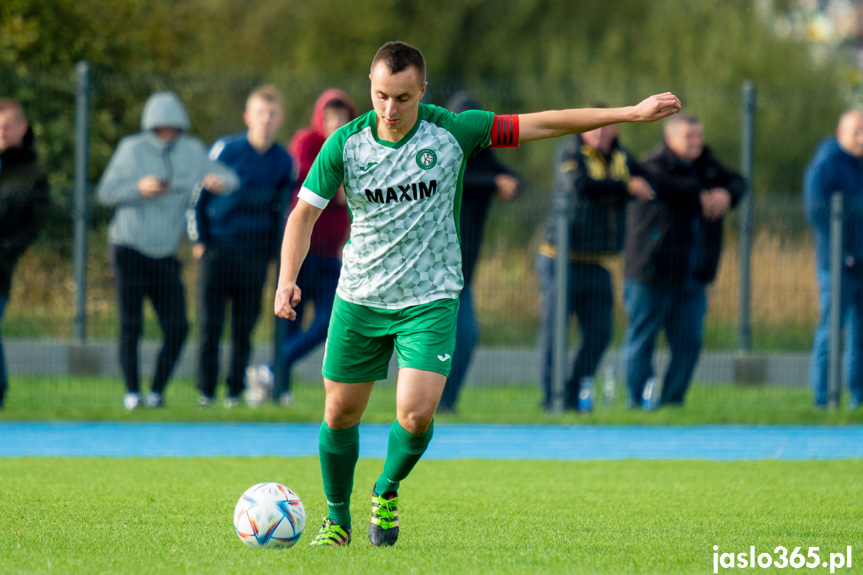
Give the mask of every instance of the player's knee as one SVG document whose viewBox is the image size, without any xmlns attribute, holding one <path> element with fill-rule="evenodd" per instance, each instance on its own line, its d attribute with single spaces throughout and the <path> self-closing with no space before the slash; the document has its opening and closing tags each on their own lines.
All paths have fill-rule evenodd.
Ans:
<svg viewBox="0 0 863 575">
<path fill-rule="evenodd" d="M 363 414 L 363 410 L 356 406 L 336 400 L 332 401 L 328 399 L 326 403 L 324 418 L 325 422 L 330 429 L 344 429 L 358 424 Z"/>
<path fill-rule="evenodd" d="M 402 428 L 409 433 L 415 435 L 425 433 L 429 428 L 434 415 L 434 409 L 412 409 L 414 410 L 398 411 L 398 421 Z"/>
</svg>

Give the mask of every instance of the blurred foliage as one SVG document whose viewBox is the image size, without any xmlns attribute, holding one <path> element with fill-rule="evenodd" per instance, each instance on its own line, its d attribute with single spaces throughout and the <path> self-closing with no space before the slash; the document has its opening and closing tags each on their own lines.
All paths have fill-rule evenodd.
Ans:
<svg viewBox="0 0 863 575">
<path fill-rule="evenodd" d="M 282 134 L 284 140 L 307 121 L 316 95 L 333 84 L 351 93 L 361 111 L 369 108 L 366 70 L 377 46 L 395 38 L 420 46 L 428 60 L 430 103 L 444 104 L 454 90 L 469 88 L 486 108 L 502 112 L 524 112 L 559 107 L 585 106 L 599 99 L 613 105 L 631 104 L 651 93 L 670 90 L 678 94 L 688 109 L 704 120 L 709 143 L 731 167 L 739 164 L 741 82 L 752 79 L 758 91 L 755 172 L 756 192 L 798 194 L 803 169 L 820 138 L 830 134 L 859 77 L 839 57 L 816 63 L 803 42 L 777 38 L 753 8 L 755 0 L 579 0 L 519 0 L 504 3 L 481 0 L 422 2 L 387 0 L 315 0 L 5 0 L 0 7 L 0 94 L 16 97 L 26 106 L 51 173 L 59 216 L 69 214 L 73 179 L 75 63 L 86 59 L 92 66 L 90 181 L 96 182 L 120 137 L 139 130 L 139 113 L 148 94 L 157 89 L 176 89 L 190 110 L 194 132 L 208 143 L 220 135 L 242 129 L 241 112 L 247 91 L 261 82 L 275 83 L 284 93 L 288 118 Z M 525 176 L 533 209 L 518 201 L 525 216 L 519 241 L 530 234 L 546 206 L 555 142 L 542 142 L 499 154 Z M 623 127 L 621 140 L 640 156 L 661 140 L 661 125 Z M 103 226 L 107 213 L 96 210 L 92 225 Z M 60 225 L 51 233 L 68 237 Z"/>
</svg>

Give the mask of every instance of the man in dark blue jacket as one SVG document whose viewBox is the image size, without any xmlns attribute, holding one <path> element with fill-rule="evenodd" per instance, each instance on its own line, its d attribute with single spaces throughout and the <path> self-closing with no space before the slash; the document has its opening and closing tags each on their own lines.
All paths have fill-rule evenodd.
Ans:
<svg viewBox="0 0 863 575">
<path fill-rule="evenodd" d="M 702 123 L 695 117 L 683 114 L 666 121 L 663 146 L 643 162 L 654 184 L 657 199 L 632 206 L 629 215 L 625 254 L 625 277 L 624 298 L 628 316 L 624 353 L 631 406 L 652 408 L 656 405 L 682 405 L 701 350 L 704 317 L 707 310 L 706 287 L 716 276 L 721 252 L 723 217 L 728 210 L 737 205 L 745 191 L 745 182 L 741 176 L 722 165 L 705 144 Z M 664 330 L 669 344 L 671 355 L 659 399 L 644 390 L 654 376 L 652 357 L 659 330 Z"/>
<path fill-rule="evenodd" d="M 281 95 L 272 86 L 261 86 L 249 95 L 244 116 L 248 132 L 217 140 L 209 155 L 234 169 L 240 180 L 240 189 L 230 195 L 220 196 L 203 191 L 189 214 L 189 237 L 195 244 L 195 256 L 200 259 L 199 282 L 199 307 L 200 337 L 198 385 L 200 391 L 199 406 L 210 406 L 214 400 L 219 369 L 219 344 L 224 324 L 226 303 L 232 302 L 232 354 L 227 380 L 226 408 L 239 405 L 251 349 L 251 334 L 260 313 L 262 293 L 270 261 L 276 256 L 281 236 L 281 213 L 294 180 L 293 162 L 285 149 L 274 140 L 284 119 Z"/>
<path fill-rule="evenodd" d="M 816 267 L 821 315 L 815 333 L 811 364 L 811 382 L 816 406 L 822 407 L 827 404 L 827 385 L 830 308 L 831 304 L 830 249 L 830 223 L 831 197 L 833 193 L 842 193 L 844 202 L 842 291 L 840 304 L 841 325 L 849 327 L 846 342 L 846 365 L 850 396 L 849 405 L 855 409 L 863 400 L 863 330 L 863 237 L 863 145 L 863 110 L 849 110 L 842 115 L 835 136 L 822 142 L 808 166 L 804 178 L 804 197 L 807 218 L 814 230 L 816 253 Z"/>
<path fill-rule="evenodd" d="M 558 149 L 555 165 L 555 194 L 571 194 L 569 273 L 569 314 L 577 317 L 581 333 L 581 344 L 574 361 L 567 384 L 565 404 L 568 409 L 577 409 L 579 392 L 584 381 L 593 378 L 612 337 L 613 293 L 611 275 L 606 266 L 609 259 L 620 254 L 624 244 L 627 202 L 632 199 L 649 200 L 654 194 L 652 187 L 644 177 L 644 171 L 625 148 L 618 144 L 618 126 L 610 125 L 564 139 Z M 557 225 L 556 216 L 553 212 L 546 224 L 536 264 L 541 283 L 542 301 L 540 343 L 540 379 L 544 394 L 543 406 L 548 410 L 552 397 L 553 330 L 556 316 L 557 285 L 555 269 Z"/>
</svg>

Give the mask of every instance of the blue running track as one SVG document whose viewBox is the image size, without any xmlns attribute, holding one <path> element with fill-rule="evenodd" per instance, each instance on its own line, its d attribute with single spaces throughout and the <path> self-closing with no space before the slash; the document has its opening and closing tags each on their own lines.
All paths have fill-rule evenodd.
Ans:
<svg viewBox="0 0 863 575">
<path fill-rule="evenodd" d="M 723 461 L 773 459 L 790 460 L 825 459 L 863 459 L 863 426 L 697 426 L 685 427 L 438 424 L 425 459 L 490 459 L 553 460 L 690 459 Z M 252 424 L 85 423 L 0 422 L 0 457 L 40 456 L 85 457 L 113 457 L 286 456 L 317 456 L 318 423 Z M 361 424 L 361 457 L 385 459 L 389 424 Z"/>
</svg>

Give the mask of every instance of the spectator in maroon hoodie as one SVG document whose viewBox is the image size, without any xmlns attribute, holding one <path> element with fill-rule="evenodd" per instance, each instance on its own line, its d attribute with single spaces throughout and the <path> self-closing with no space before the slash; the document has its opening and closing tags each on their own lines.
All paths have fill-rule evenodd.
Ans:
<svg viewBox="0 0 863 575">
<path fill-rule="evenodd" d="M 297 308 L 297 321 L 276 318 L 276 345 L 274 363 L 275 395 L 282 405 L 291 405 L 293 401 L 291 390 L 290 373 L 293 365 L 325 341 L 341 266 L 341 250 L 348 236 L 350 220 L 344 193 L 341 189 L 316 222 L 311 238 L 309 253 L 303 265 L 298 283 L 303 286 L 303 300 Z M 298 183 L 294 192 L 291 209 L 296 205 L 298 192 L 326 138 L 338 128 L 354 119 L 356 112 L 351 98 L 340 89 L 332 88 L 325 91 L 318 97 L 313 110 L 311 125 L 301 129 L 294 135 L 289 145 L 289 151 L 296 161 Z M 304 330 L 302 316 L 311 300 L 314 309 L 312 322 Z"/>
</svg>

